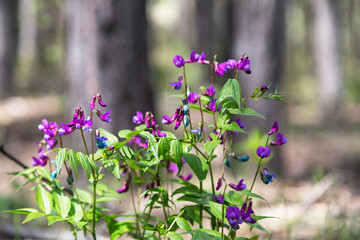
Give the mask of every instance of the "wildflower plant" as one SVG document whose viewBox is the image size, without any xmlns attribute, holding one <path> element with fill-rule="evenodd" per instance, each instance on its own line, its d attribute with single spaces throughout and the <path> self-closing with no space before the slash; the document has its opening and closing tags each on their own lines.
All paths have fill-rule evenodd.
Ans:
<svg viewBox="0 0 360 240">
<path fill-rule="evenodd" d="M 78 230 L 91 235 L 96 240 L 96 228 L 99 221 L 105 220 L 111 240 L 126 234 L 129 238 L 140 239 L 183 239 L 183 235 L 191 235 L 193 239 L 203 238 L 226 239 L 248 239 L 241 236 L 241 226 L 246 224 L 271 234 L 258 223 L 267 216 L 257 216 L 252 206 L 254 200 L 265 200 L 262 197 L 252 192 L 256 180 L 260 179 L 267 185 L 275 179 L 275 175 L 268 173 L 267 167 L 262 165 L 262 160 L 270 156 L 272 147 L 279 147 L 287 141 L 283 134 L 278 133 L 276 139 L 272 139 L 279 128 L 278 121 L 270 128 L 266 142 L 254 150 L 259 158 L 257 169 L 251 182 L 247 182 L 242 178 L 231 184 L 225 167 L 230 168 L 233 161 L 241 162 L 246 168 L 250 156 L 237 152 L 232 147 L 233 137 L 237 134 L 246 134 L 246 116 L 265 118 L 260 114 L 247 107 L 246 102 L 258 98 L 284 100 L 278 92 L 266 94 L 270 86 L 263 85 L 255 89 L 250 97 L 242 97 L 241 84 L 237 79 L 238 74 L 251 74 L 250 58 L 244 54 L 239 60 L 231 59 L 223 63 L 207 60 L 205 53 L 198 54 L 193 51 L 187 60 L 177 54 L 173 59 L 173 63 L 180 71 L 176 81 L 168 84 L 176 91 L 182 91 L 182 96 L 176 109 L 160 118 L 149 112 L 135 112 L 133 117 L 134 129 L 120 130 L 116 135 L 96 127 L 94 117 L 106 122 L 111 122 L 111 111 L 102 113 L 107 106 L 98 92 L 91 99 L 89 109 L 77 107 L 69 123 L 48 122 L 45 118 L 39 126 L 39 130 L 44 132 L 44 137 L 38 143 L 38 157 L 33 157 L 32 166 L 16 175 L 27 177 L 26 184 L 30 182 L 36 185 L 31 189 L 36 191 L 35 197 L 38 208 L 26 208 L 9 211 L 27 215 L 23 223 L 39 218 L 47 218 L 49 225 L 58 222 L 66 222 L 76 238 Z M 210 69 L 211 75 L 209 84 L 196 91 L 190 91 L 190 83 L 186 77 L 186 68 L 192 64 L 201 64 Z M 107 201 L 120 201 L 125 194 L 130 196 L 133 210 L 128 212 L 117 212 L 104 208 Z M 83 152 L 76 152 L 66 145 L 66 136 L 73 134 L 80 134 L 83 142 Z M 81 168 L 85 170 L 91 191 L 80 189 L 78 185 L 78 173 Z M 107 185 L 102 182 L 104 174 L 114 174 L 115 184 Z M 214 82 L 220 86 L 224 74 L 235 76 L 227 80 L 220 90 L 214 88 Z M 163 125 L 171 125 L 178 133 L 179 139 L 173 133 L 162 130 Z M 214 165 L 221 165 L 221 175 L 216 177 L 213 169 Z M 160 209 L 163 216 L 159 217 L 152 214 L 155 209 Z M 200 121 L 196 123 L 192 115 L 199 114 Z M 58 178 L 63 174 L 66 178 L 66 183 Z M 210 181 L 211 189 L 203 188 Z M 203 226 L 210 226 L 209 230 Z"/>
</svg>

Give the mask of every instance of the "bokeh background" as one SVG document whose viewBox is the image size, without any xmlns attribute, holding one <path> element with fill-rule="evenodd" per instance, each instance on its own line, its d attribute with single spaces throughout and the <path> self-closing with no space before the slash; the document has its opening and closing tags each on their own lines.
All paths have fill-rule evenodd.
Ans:
<svg viewBox="0 0 360 240">
<path fill-rule="evenodd" d="M 358 181 L 360 168 L 360 2 L 356 0 L 341 1 L 333 0 L 280 0 L 276 1 L 258 0 L 195 0 L 50 0 L 0 0 L 0 142 L 5 150 L 29 166 L 37 148 L 36 142 L 43 136 L 36 126 L 44 119 L 68 122 L 77 106 L 87 107 L 93 93 L 101 92 L 104 100 L 112 111 L 112 124 L 100 126 L 115 133 L 120 129 L 134 127 L 131 120 L 136 111 L 153 111 L 159 122 L 163 114 L 171 115 L 178 99 L 166 97 L 175 93 L 169 83 L 177 80 L 178 69 L 172 63 L 173 55 L 183 55 L 186 59 L 191 51 L 205 52 L 210 60 L 216 53 L 218 62 L 240 57 L 245 53 L 251 58 L 252 75 L 241 74 L 239 78 L 245 97 L 262 84 L 271 84 L 270 90 L 285 93 L 287 104 L 263 100 L 248 105 L 267 117 L 266 121 L 250 118 L 244 119 L 249 134 L 241 138 L 246 144 L 237 146 L 243 151 L 256 151 L 250 148 L 261 134 L 267 132 L 275 120 L 279 121 L 280 128 L 289 142 L 278 150 L 269 164 L 270 171 L 277 175 L 276 181 L 268 186 L 258 183 L 254 190 L 269 201 L 272 208 L 259 204 L 257 214 L 278 216 L 277 219 L 263 221 L 264 226 L 274 232 L 273 239 L 360 239 L 360 186 Z M 30 206 L 33 196 L 27 189 L 14 192 L 21 180 L 10 183 L 11 176 L 6 174 L 22 169 L 1 153 L 0 210 Z M 43 221 L 35 221 L 21 226 L 21 216 L 1 214 L 0 234 L 22 238 L 28 236 L 38 237 Z M 209 85 L 209 70 L 203 66 L 193 65 L 187 69 L 192 88 Z M 60 223 L 41 231 L 42 236 L 67 236 Z M 235 165 L 229 171 L 235 179 L 241 176 L 251 178 L 251 172 L 244 172 L 242 165 Z M 215 86 L 223 84 L 226 79 L 217 77 Z M 76 138 L 68 141 L 76 143 Z"/>
</svg>

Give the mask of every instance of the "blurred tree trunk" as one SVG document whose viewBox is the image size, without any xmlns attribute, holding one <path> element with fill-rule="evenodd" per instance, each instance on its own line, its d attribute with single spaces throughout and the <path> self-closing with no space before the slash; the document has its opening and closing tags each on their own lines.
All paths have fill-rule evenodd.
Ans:
<svg viewBox="0 0 360 240">
<path fill-rule="evenodd" d="M 108 110 L 112 110 L 112 121 L 109 128 L 114 131 L 123 128 L 128 128 L 132 126 L 131 121 L 133 115 L 138 111 L 153 110 L 153 106 L 147 55 L 147 40 L 145 6 L 145 0 L 137 1 L 128 0 L 120 1 L 113 0 L 99 1 L 69 0 L 68 3 L 68 54 L 69 59 L 68 64 L 71 95 L 71 105 L 75 104 L 87 107 L 92 95 L 98 91 L 102 93 L 103 99 L 108 105 Z"/>
<path fill-rule="evenodd" d="M 233 9 L 234 21 L 234 31 L 233 54 L 238 57 L 245 53 L 250 57 L 252 73 L 249 75 L 240 72 L 240 82 L 242 86 L 242 91 L 243 97 L 250 96 L 252 91 L 263 84 L 267 85 L 271 83 L 270 91 L 272 92 L 277 88 L 281 89 L 280 84 L 283 71 L 283 61 L 285 41 L 285 0 L 276 1 L 258 0 L 249 1 L 243 0 L 241 1 L 235 1 Z M 255 117 L 248 117 L 246 124 L 246 131 L 250 130 L 255 127 L 260 127 L 260 130 L 265 133 L 269 131 L 275 120 L 279 120 L 280 129 L 283 130 L 284 126 L 280 118 L 280 102 L 273 100 L 274 101 L 263 100 L 255 102 L 250 100 L 246 104 L 266 117 L 266 121 Z M 276 173 L 280 173 L 283 165 L 278 155 L 271 161 L 272 169 L 276 168 Z"/>
<path fill-rule="evenodd" d="M 14 71 L 17 51 L 18 41 L 18 0 L 13 0 L 11 1 L 0 1 L 0 65 L 0 98 L 4 98 L 9 96 L 13 93 Z"/>
<path fill-rule="evenodd" d="M 310 1 L 314 17 L 313 36 L 313 52 L 315 71 L 318 80 L 317 111 L 322 122 L 326 122 L 329 123 L 329 120 L 334 120 L 334 117 L 340 116 L 334 112 L 341 106 L 341 100 L 343 93 L 343 83 L 341 73 L 341 61 L 339 53 L 339 38 L 338 19 L 336 15 L 336 1 L 330 0 L 318 0 L 316 1 Z"/>
<path fill-rule="evenodd" d="M 81 106 L 87 110 L 88 109 L 90 100 L 93 94 L 99 91 L 99 82 L 98 62 L 96 44 L 97 37 L 96 34 L 96 19 L 95 15 L 96 5 L 96 1 L 70 0 L 67 3 L 67 10 L 68 16 L 67 20 L 68 26 L 68 62 L 68 71 L 70 95 L 69 103 L 71 107 L 70 111 L 73 112 L 77 106 Z"/>
<path fill-rule="evenodd" d="M 138 111 L 144 112 L 150 110 L 154 111 L 153 102 L 153 96 L 151 86 L 151 81 L 148 64 L 147 33 L 147 26 L 145 6 L 145 0 L 125 0 L 121 1 L 115 0 L 102 1 L 97 9 L 98 45 L 98 57 L 101 90 L 112 111 L 113 125 L 113 130 L 119 130 L 119 128 L 129 128 L 133 126 L 132 121 L 132 116 Z"/>
</svg>

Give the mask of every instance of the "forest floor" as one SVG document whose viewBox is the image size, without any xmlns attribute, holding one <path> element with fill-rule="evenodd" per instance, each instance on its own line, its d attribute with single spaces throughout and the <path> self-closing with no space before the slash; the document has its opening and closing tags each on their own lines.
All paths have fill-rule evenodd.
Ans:
<svg viewBox="0 0 360 240">
<path fill-rule="evenodd" d="M 255 203 L 256 215 L 274 216 L 278 218 L 262 220 L 261 224 L 273 233 L 273 239 L 360 239 L 360 184 L 358 180 L 360 173 L 360 128 L 356 125 L 360 120 L 349 116 L 348 122 L 338 126 L 330 128 L 315 126 L 292 126 L 285 132 L 288 142 L 281 153 L 284 164 L 285 173 L 269 185 L 255 184 L 254 192 L 264 197 L 269 202 L 271 209 L 265 202 Z M 26 164 L 30 166 L 32 156 L 36 153 L 37 148 L 36 141 L 42 137 L 41 133 L 36 129 L 41 116 L 55 120 L 60 114 L 62 110 L 56 99 L 44 97 L 43 99 L 25 99 L 17 98 L 14 112 L 14 100 L 0 104 L 0 111 L 7 113 L 0 116 L 1 136 L 6 150 Z M 6 173 L 21 170 L 18 166 L 4 156 L 0 155 L 1 170 L 0 181 L 0 209 L 2 210 L 26 206 L 31 200 L 26 191 L 15 192 L 14 184 L 9 183 L 11 177 Z M 42 227 L 47 226 L 38 221 L 20 226 L 20 218 L 9 214 L 1 214 L 0 221 L 0 232 L 16 232 L 39 237 L 39 231 L 30 231 L 35 226 Z M 72 237 L 66 231 L 55 224 L 48 230 L 42 231 L 40 235 L 45 238 L 54 234 L 63 238 Z M 39 108 L 35 107 L 45 102 L 49 103 Z M 261 239 L 265 239 L 268 235 L 261 233 Z M 243 226 L 240 232 L 247 232 Z"/>
</svg>

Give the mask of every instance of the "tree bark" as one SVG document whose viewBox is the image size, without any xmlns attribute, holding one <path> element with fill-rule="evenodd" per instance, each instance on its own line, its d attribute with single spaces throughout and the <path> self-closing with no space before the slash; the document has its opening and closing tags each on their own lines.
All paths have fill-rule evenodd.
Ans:
<svg viewBox="0 0 360 240">
<path fill-rule="evenodd" d="M 334 113 L 340 107 L 343 94 L 343 81 L 341 73 L 341 63 L 340 56 L 338 23 L 335 10 L 336 1 L 326 0 L 319 0 L 315 1 L 310 1 L 311 3 L 312 11 L 314 15 L 313 38 L 313 52 L 315 72 L 318 80 L 317 109 L 318 116 L 321 122 L 328 122 L 335 119 L 333 118 L 340 115 Z"/>
<path fill-rule="evenodd" d="M 245 53 L 250 57 L 252 73 L 249 75 L 240 72 L 240 83 L 242 86 L 242 91 L 243 97 L 248 97 L 254 89 L 264 84 L 271 84 L 270 91 L 274 91 L 276 88 L 280 88 L 283 66 L 283 62 L 285 39 L 285 0 L 274 1 L 258 0 L 249 1 L 243 0 L 241 1 L 236 1 L 233 8 L 234 22 L 234 38 L 233 53 L 238 57 Z M 259 128 L 264 133 L 268 132 L 275 120 L 278 120 L 280 127 L 284 126 L 281 121 L 280 116 L 280 105 L 278 101 L 267 101 L 269 100 L 251 101 L 246 102 L 247 106 L 257 111 L 266 117 L 266 121 L 255 117 L 249 117 L 246 123 L 246 130 L 248 131 L 255 127 Z M 279 157 L 276 156 L 270 163 L 276 169 L 276 173 L 280 173 L 283 165 Z"/>
<path fill-rule="evenodd" d="M 122 1 L 112 0 L 101 1 L 97 0 L 86 1 L 82 0 L 68 0 L 68 33 L 68 55 L 69 83 L 71 91 L 71 104 L 81 105 L 87 107 L 93 94 L 100 91 L 111 112 L 112 122 L 106 128 L 115 131 L 124 128 L 130 128 L 132 116 L 138 111 L 153 110 L 152 94 L 147 55 L 147 41 L 145 5 L 145 0 L 138 1 L 126 0 Z"/>
<path fill-rule="evenodd" d="M 14 70 L 17 52 L 18 42 L 18 0 L 14 0 L 10 1 L 0 1 L 0 65 L 0 98 L 4 98 L 9 96 L 13 93 L 14 79 Z"/>
</svg>

